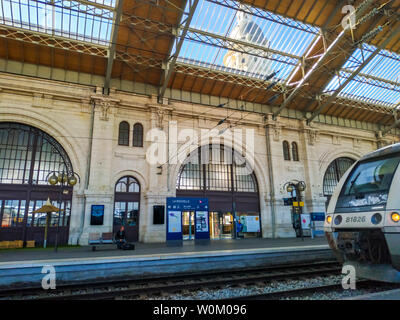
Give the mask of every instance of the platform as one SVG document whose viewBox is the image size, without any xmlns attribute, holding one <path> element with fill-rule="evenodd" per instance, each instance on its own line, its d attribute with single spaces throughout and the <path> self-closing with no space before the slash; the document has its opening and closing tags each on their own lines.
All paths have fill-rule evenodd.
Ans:
<svg viewBox="0 0 400 320">
<path fill-rule="evenodd" d="M 112 246 L 101 251 L 92 251 L 90 246 L 65 248 L 60 248 L 56 253 L 52 248 L 44 249 L 37 248 L 31 249 L 0 250 L 0 287 L 39 287 L 44 274 L 41 273 L 43 266 L 50 265 L 56 269 L 56 279 L 58 284 L 74 283 L 90 281 L 101 281 L 113 279 L 156 277 L 188 273 L 195 273 L 246 268 L 255 268 L 282 265 L 294 263 L 305 263 L 333 259 L 333 255 L 324 238 L 311 239 L 307 238 L 303 240 L 297 239 L 256 239 L 222 240 L 211 241 L 208 245 L 197 245 L 193 242 L 184 242 L 182 246 L 172 247 L 165 244 L 151 244 L 137 243 L 135 251 L 125 251 L 116 249 Z"/>
</svg>

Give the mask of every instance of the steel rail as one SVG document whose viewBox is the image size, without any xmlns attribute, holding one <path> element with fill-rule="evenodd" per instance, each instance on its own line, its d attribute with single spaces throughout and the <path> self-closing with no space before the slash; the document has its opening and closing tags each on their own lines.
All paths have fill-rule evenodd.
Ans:
<svg viewBox="0 0 400 320">
<path fill-rule="evenodd" d="M 308 264 L 293 264 L 289 265 L 264 268 L 251 268 L 232 271 L 205 273 L 188 274 L 150 279 L 109 281 L 109 282 L 75 284 L 62 286 L 55 290 L 46 291 L 40 288 L 16 289 L 0 291 L 0 300 L 22 299 L 39 300 L 66 300 L 89 299 L 113 299 L 117 297 L 127 297 L 159 294 L 206 288 L 211 288 L 248 283 L 267 282 L 274 280 L 281 280 L 292 279 L 307 276 L 334 274 L 340 271 L 339 263 L 330 261 Z"/>
</svg>

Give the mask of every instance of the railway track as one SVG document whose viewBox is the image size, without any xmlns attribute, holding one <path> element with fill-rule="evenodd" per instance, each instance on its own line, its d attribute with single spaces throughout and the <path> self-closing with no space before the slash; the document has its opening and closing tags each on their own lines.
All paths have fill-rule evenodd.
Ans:
<svg viewBox="0 0 400 320">
<path fill-rule="evenodd" d="M 266 285 L 272 281 L 280 281 L 290 279 L 299 279 L 325 275 L 330 275 L 339 274 L 341 269 L 339 263 L 331 261 L 309 264 L 281 266 L 272 268 L 239 270 L 232 272 L 223 272 L 203 274 L 191 274 L 166 277 L 155 279 L 129 280 L 95 283 L 84 283 L 59 287 L 54 290 L 46 290 L 35 288 L 26 289 L 0 290 L 0 299 L 12 300 L 16 299 L 49 300 L 101 299 L 140 298 L 142 299 L 156 295 L 164 295 L 188 291 L 199 290 L 207 288 L 223 288 L 229 286 L 235 286 L 257 284 L 264 284 Z"/>
<path fill-rule="evenodd" d="M 340 291 L 344 290 L 341 283 L 335 283 L 331 284 L 301 288 L 277 291 L 253 295 L 248 295 L 231 298 L 231 299 L 236 300 L 276 300 L 297 297 L 299 298 L 309 296 L 318 293 L 322 293 L 334 291 Z M 389 287 L 388 289 L 393 289 L 393 286 L 383 283 L 374 281 L 366 280 L 358 280 L 357 283 L 357 289 L 365 289 L 372 288 L 376 289 Z"/>
</svg>

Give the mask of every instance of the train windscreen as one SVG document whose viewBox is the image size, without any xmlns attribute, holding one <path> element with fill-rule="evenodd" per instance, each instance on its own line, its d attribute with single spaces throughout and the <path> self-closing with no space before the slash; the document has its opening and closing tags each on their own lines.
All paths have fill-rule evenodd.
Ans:
<svg viewBox="0 0 400 320">
<path fill-rule="evenodd" d="M 393 178 L 395 172 L 400 162 L 400 155 L 396 154 L 382 158 L 363 161 L 357 164 L 353 169 L 346 181 L 342 189 L 338 199 L 335 211 L 343 213 L 346 212 L 363 211 L 380 210 L 385 208 L 389 191 Z"/>
</svg>

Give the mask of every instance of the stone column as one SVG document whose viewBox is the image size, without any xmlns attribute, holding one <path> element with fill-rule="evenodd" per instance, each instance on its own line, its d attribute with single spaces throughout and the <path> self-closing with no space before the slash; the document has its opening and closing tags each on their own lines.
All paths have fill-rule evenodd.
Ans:
<svg viewBox="0 0 400 320">
<path fill-rule="evenodd" d="M 80 239 L 80 244 L 87 244 L 89 233 L 96 232 L 111 232 L 113 224 L 113 212 L 114 184 L 111 179 L 113 156 L 113 150 L 116 143 L 114 135 L 114 119 L 115 107 L 119 101 L 108 96 L 97 93 L 91 97 L 93 102 L 95 103 L 93 131 L 92 151 L 91 158 L 89 181 L 88 189 L 84 191 L 86 199 L 84 225 L 82 235 Z M 102 226 L 90 226 L 91 205 L 104 205 L 104 222 Z"/>
</svg>

